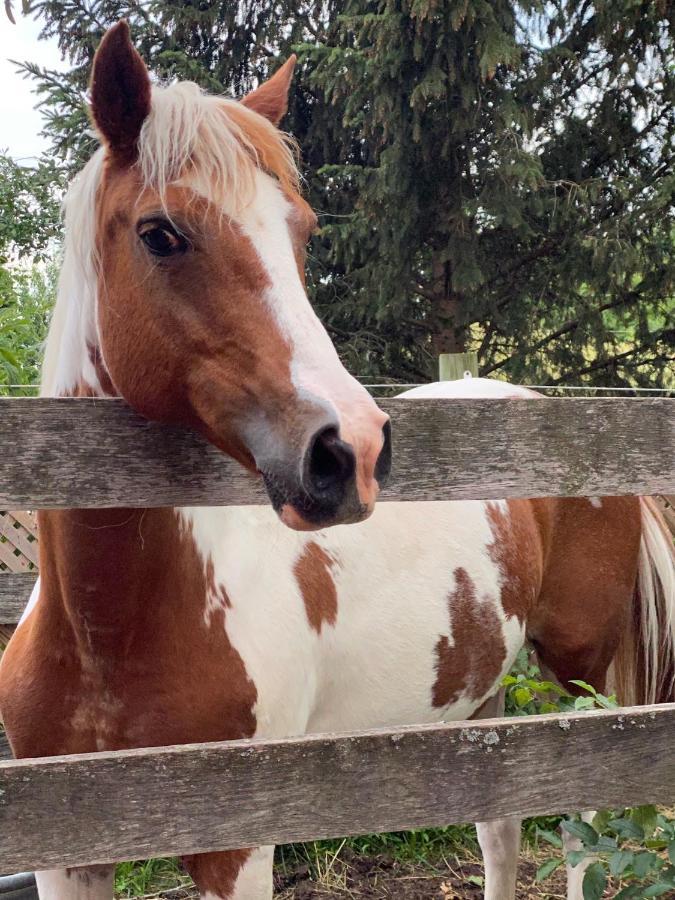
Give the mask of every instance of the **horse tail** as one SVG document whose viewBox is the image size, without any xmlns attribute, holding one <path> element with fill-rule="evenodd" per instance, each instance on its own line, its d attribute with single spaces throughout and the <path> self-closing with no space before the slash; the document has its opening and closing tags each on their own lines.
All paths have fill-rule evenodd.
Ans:
<svg viewBox="0 0 675 900">
<path fill-rule="evenodd" d="M 640 705 L 675 701 L 675 545 L 665 520 L 653 499 L 643 496 L 640 500 L 641 520 L 641 536 L 633 610 L 622 633 L 614 662 L 614 677 L 620 703 L 627 705 Z"/>
</svg>

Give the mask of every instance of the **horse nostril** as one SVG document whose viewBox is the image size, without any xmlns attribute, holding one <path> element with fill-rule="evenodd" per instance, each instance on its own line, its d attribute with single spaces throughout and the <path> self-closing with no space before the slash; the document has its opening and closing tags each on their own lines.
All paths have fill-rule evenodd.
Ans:
<svg viewBox="0 0 675 900">
<path fill-rule="evenodd" d="M 343 486 L 352 479 L 355 471 L 355 456 L 351 446 L 340 439 L 335 428 L 330 427 L 324 429 L 317 434 L 312 442 L 306 467 L 306 486 L 311 494 L 321 494 L 330 493 Z"/>
<path fill-rule="evenodd" d="M 391 435 L 391 422 L 388 420 L 383 427 L 383 445 L 378 458 L 375 468 L 375 477 L 381 487 L 385 485 L 390 475 L 392 458 Z"/>
</svg>

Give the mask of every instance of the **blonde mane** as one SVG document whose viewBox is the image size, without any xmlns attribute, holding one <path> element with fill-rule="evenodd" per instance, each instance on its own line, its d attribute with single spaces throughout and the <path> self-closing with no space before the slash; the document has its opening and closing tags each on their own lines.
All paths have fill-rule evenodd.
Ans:
<svg viewBox="0 0 675 900">
<path fill-rule="evenodd" d="M 188 177 L 194 183 L 208 186 L 209 197 L 230 215 L 245 207 L 253 198 L 256 170 L 263 170 L 277 179 L 282 189 L 290 193 L 298 193 L 299 181 L 294 141 L 261 116 L 235 101 L 203 93 L 195 83 L 181 82 L 167 87 L 153 87 L 151 111 L 144 123 L 139 137 L 137 165 L 144 187 L 155 189 L 163 202 L 169 184 Z M 56 396 L 71 392 L 82 380 L 98 391 L 100 385 L 90 358 L 90 349 L 99 346 L 96 309 L 97 275 L 95 201 L 102 175 L 105 150 L 100 146 L 70 187 L 64 203 L 65 217 L 64 252 L 56 302 L 48 334 L 42 370 L 41 392 L 43 396 Z"/>
</svg>

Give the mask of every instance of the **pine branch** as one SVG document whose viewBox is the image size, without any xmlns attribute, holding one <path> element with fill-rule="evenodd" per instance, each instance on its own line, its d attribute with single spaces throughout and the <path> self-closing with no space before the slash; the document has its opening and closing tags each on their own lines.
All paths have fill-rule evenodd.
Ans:
<svg viewBox="0 0 675 900">
<path fill-rule="evenodd" d="M 551 382 L 552 385 L 563 384 L 584 375 L 610 368 L 620 362 L 628 359 L 643 351 L 653 347 L 653 341 L 646 341 L 635 347 L 606 359 L 598 361 L 588 366 L 571 373 L 563 375 Z M 665 361 L 666 362 L 672 361 L 675 357 L 670 357 L 667 355 L 659 354 L 652 360 L 646 360 L 643 364 Z M 675 342 L 675 329 L 668 332 L 663 332 L 658 336 L 662 338 L 671 343 Z"/>
<path fill-rule="evenodd" d="M 558 339 L 575 331 L 588 318 L 581 315 L 577 318 L 569 320 L 552 332 L 533 344 L 527 347 L 528 354 L 534 353 Z M 589 314 L 597 314 L 629 304 L 637 302 L 640 298 L 639 292 L 634 291 L 627 297 L 623 297 L 618 300 L 605 303 L 594 309 L 587 310 Z M 517 352 L 508 357 L 483 369 L 481 374 L 486 375 L 507 365 L 522 354 Z"/>
</svg>

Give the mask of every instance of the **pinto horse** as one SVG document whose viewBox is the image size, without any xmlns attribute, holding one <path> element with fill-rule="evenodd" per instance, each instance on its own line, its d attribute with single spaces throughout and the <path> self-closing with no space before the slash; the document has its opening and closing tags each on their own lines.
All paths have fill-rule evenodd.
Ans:
<svg viewBox="0 0 675 900">
<path fill-rule="evenodd" d="M 68 194 L 64 264 L 45 358 L 44 394 L 120 397 L 150 419 L 189 425 L 266 482 L 272 506 L 256 508 L 75 509 L 40 512 L 40 581 L 0 665 L 0 708 L 14 755 L 28 757 L 251 737 L 265 738 L 484 716 L 499 712 L 499 685 L 526 639 L 559 682 L 581 677 L 603 689 L 610 667 L 627 703 L 672 699 L 675 596 L 672 547 L 651 501 L 626 498 L 554 499 L 489 502 L 381 504 L 367 521 L 390 464 L 387 418 L 343 367 L 306 297 L 302 270 L 305 244 L 316 218 L 298 193 L 298 177 L 288 140 L 275 128 L 285 111 L 293 61 L 239 103 L 202 94 L 192 83 L 153 88 L 124 22 L 107 32 L 96 55 L 91 86 L 92 116 L 103 143 Z M 273 847 L 191 855 L 184 860 L 203 897 L 222 900 L 270 900 Z M 520 822 L 506 819 L 478 825 L 489 900 L 514 898 Z M 112 866 L 37 872 L 41 900 L 111 900 Z M 518 387 L 478 379 L 411 391 L 411 396 L 533 396 Z M 581 896 L 578 878 L 569 896 Z"/>
</svg>

